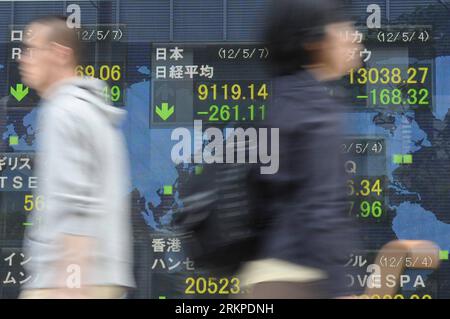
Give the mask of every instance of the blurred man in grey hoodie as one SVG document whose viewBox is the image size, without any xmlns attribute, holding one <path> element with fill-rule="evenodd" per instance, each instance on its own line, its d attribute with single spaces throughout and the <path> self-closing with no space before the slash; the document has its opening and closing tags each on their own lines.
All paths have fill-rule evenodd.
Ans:
<svg viewBox="0 0 450 319">
<path fill-rule="evenodd" d="M 20 65 L 21 76 L 24 84 L 36 90 L 42 99 L 39 112 L 37 142 L 36 169 L 39 185 L 38 195 L 45 200 L 44 210 L 30 215 L 33 226 L 27 230 L 24 241 L 24 254 L 32 259 L 26 264 L 26 271 L 33 277 L 22 290 L 21 298 L 119 298 L 125 296 L 127 288 L 135 286 L 132 271 L 132 249 L 129 192 L 129 173 L 126 146 L 118 125 L 126 113 L 107 104 L 102 93 L 106 84 L 99 80 L 77 77 L 75 69 L 81 58 L 80 45 L 76 32 L 68 27 L 63 17 L 47 17 L 33 21 L 27 29 Z"/>
</svg>

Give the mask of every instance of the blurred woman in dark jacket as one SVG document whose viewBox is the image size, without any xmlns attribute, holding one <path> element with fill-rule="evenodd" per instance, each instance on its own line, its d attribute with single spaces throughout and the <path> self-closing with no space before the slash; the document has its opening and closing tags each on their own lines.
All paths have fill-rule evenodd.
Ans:
<svg viewBox="0 0 450 319">
<path fill-rule="evenodd" d="M 274 71 L 272 105 L 263 127 L 279 128 L 280 136 L 279 154 L 280 166 L 278 173 L 271 175 L 262 175 L 256 168 L 252 178 L 258 213 L 271 218 L 271 222 L 263 237 L 262 247 L 258 260 L 246 263 L 239 273 L 242 283 L 252 288 L 250 298 L 326 298 L 347 295 L 344 266 L 355 246 L 354 229 L 348 217 L 348 207 L 345 191 L 345 172 L 339 149 L 342 126 L 339 114 L 343 107 L 328 95 L 324 82 L 342 77 L 352 68 L 359 66 L 359 46 L 346 39 L 346 34 L 354 31 L 351 23 L 342 18 L 336 0 L 274 0 L 267 36 L 267 41 Z M 355 51 L 354 58 L 350 59 L 353 50 Z"/>
</svg>

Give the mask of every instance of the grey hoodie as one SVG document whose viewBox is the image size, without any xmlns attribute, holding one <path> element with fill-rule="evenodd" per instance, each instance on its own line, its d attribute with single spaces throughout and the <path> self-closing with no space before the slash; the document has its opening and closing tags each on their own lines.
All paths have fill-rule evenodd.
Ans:
<svg viewBox="0 0 450 319">
<path fill-rule="evenodd" d="M 45 204 L 44 210 L 30 213 L 30 220 L 34 224 L 26 232 L 24 242 L 24 251 L 26 258 L 32 258 L 24 266 L 31 277 L 24 289 L 58 287 L 55 268 L 57 262 L 63 255 L 61 239 L 64 234 L 91 237 L 95 245 L 86 253 L 94 262 L 88 274 L 82 272 L 81 281 L 84 285 L 114 285 L 133 287 L 135 283 L 132 274 L 132 237 L 130 216 L 129 181 L 129 166 L 125 142 L 121 133 L 119 126 L 126 113 L 105 103 L 103 97 L 104 83 L 99 80 L 83 78 L 73 78 L 62 82 L 53 87 L 50 94 L 41 103 L 38 119 L 37 150 L 35 166 L 39 186 L 35 196 L 42 196 Z"/>
</svg>

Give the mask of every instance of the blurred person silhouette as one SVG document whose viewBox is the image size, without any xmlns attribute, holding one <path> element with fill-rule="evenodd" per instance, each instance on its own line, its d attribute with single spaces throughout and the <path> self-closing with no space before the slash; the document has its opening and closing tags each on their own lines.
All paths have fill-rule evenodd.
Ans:
<svg viewBox="0 0 450 319">
<path fill-rule="evenodd" d="M 242 283 L 250 291 L 247 297 L 258 298 L 331 298 L 349 295 L 356 292 L 346 288 L 348 281 L 344 267 L 355 246 L 357 233 L 348 216 L 344 164 L 340 149 L 343 126 L 340 117 L 344 107 L 327 93 L 325 82 L 339 79 L 351 69 L 360 65 L 358 50 L 360 46 L 345 38 L 345 33 L 354 31 L 352 23 L 343 17 L 339 2 L 331 0 L 275 0 L 272 6 L 266 36 L 274 73 L 273 82 L 272 106 L 268 112 L 267 119 L 263 126 L 280 129 L 279 159 L 280 163 L 279 171 L 272 175 L 261 175 L 258 168 L 251 175 L 251 191 L 254 195 L 255 210 L 270 221 L 259 245 L 258 256 L 255 260 L 245 263 L 238 273 Z M 348 58 L 354 49 L 354 58 Z"/>
<path fill-rule="evenodd" d="M 24 265 L 31 279 L 24 286 L 20 298 L 123 298 L 129 288 L 135 285 L 132 270 L 132 239 L 129 194 L 129 165 L 125 142 L 120 130 L 120 124 L 126 113 L 107 104 L 103 93 L 106 83 L 96 79 L 77 77 L 75 69 L 82 59 L 82 45 L 75 30 L 67 26 L 65 17 L 50 16 L 34 20 L 27 28 L 20 64 L 20 74 L 25 85 L 36 90 L 41 98 L 38 114 L 37 147 L 35 167 L 39 185 L 35 196 L 43 198 L 45 205 L 43 211 L 33 211 L 29 218 L 33 225 L 26 230 L 24 241 L 24 252 L 29 261 Z"/>
</svg>

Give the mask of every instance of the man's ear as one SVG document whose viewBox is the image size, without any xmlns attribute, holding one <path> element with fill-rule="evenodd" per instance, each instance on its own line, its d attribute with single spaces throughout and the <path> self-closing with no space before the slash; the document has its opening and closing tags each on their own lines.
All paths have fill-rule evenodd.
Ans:
<svg viewBox="0 0 450 319">
<path fill-rule="evenodd" d="M 49 43 L 53 51 L 56 55 L 59 61 L 54 61 L 60 63 L 65 64 L 72 61 L 73 60 L 74 52 L 72 48 L 62 45 L 53 41 Z"/>
</svg>

